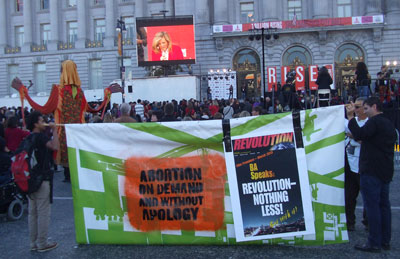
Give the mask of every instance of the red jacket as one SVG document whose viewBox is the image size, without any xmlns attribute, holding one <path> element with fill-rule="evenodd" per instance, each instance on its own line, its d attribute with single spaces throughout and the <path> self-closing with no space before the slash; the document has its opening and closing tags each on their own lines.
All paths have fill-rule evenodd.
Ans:
<svg viewBox="0 0 400 259">
<path fill-rule="evenodd" d="M 172 45 L 172 49 L 171 50 L 168 54 L 168 60 L 182 60 L 184 59 L 182 51 L 180 47 L 176 45 Z M 161 55 L 162 57 L 162 52 L 156 53 L 153 50 L 152 52 L 152 61 L 160 61 Z"/>
<path fill-rule="evenodd" d="M 214 116 L 216 112 L 220 111 L 219 110 L 219 106 L 214 105 L 210 105 L 212 106 L 209 106 L 209 109 L 212 116 Z"/>
<path fill-rule="evenodd" d="M 22 130 L 23 129 L 17 128 L 6 128 L 5 131 L 5 135 L 6 145 L 9 150 L 13 152 L 15 152 L 18 147 L 24 138 L 30 134 L 30 132 Z"/>
</svg>

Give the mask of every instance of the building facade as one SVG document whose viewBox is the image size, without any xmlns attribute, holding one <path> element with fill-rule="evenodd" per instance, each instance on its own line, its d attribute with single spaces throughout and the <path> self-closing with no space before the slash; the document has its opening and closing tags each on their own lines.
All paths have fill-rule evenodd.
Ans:
<svg viewBox="0 0 400 259">
<path fill-rule="evenodd" d="M 196 57 L 196 64 L 189 66 L 184 65 L 182 70 L 201 77 L 202 98 L 206 95 L 207 79 L 206 74 L 211 70 L 231 69 L 237 72 L 238 87 L 252 79 L 252 96 L 263 96 L 261 72 L 263 60 L 266 68 L 272 66 L 276 67 L 301 65 L 305 66 L 314 65 L 334 64 L 336 88 L 340 88 L 351 80 L 357 61 L 365 61 L 373 78 L 380 69 L 381 65 L 387 62 L 393 67 L 400 58 L 400 0 L 394 0 L 206 0 L 7 0 L 0 0 L 0 98 L 15 96 L 16 91 L 9 86 L 12 79 L 17 75 L 27 86 L 30 79 L 34 83 L 29 92 L 40 96 L 48 95 L 52 85 L 59 83 L 60 65 L 64 60 L 71 59 L 77 63 L 83 89 L 100 89 L 108 86 L 110 82 L 119 77 L 121 59 L 118 53 L 116 25 L 120 16 L 125 22 L 127 31 L 124 37 L 124 60 L 126 78 L 145 78 L 149 73 L 148 69 L 137 67 L 135 17 L 161 16 L 163 10 L 167 11 L 165 16 L 193 15 L 195 23 Z M 265 41 L 263 54 L 262 41 L 249 39 L 259 38 L 256 31 L 216 31 L 219 25 L 240 25 L 279 21 L 290 21 L 295 24 L 305 20 L 312 22 L 318 19 L 370 16 L 383 16 L 382 23 L 365 23 L 346 25 L 282 28 L 273 31 Z M 280 35 L 274 39 L 275 34 Z"/>
</svg>

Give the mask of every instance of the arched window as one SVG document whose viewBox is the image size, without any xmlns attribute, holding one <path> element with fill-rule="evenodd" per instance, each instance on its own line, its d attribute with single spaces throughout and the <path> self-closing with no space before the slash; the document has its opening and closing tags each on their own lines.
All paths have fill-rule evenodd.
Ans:
<svg viewBox="0 0 400 259">
<path fill-rule="evenodd" d="M 355 65 L 360 61 L 364 61 L 364 54 L 361 48 L 358 46 L 354 44 L 349 43 L 341 46 L 336 50 L 335 57 L 335 63 L 351 65 L 355 63 Z"/>
<path fill-rule="evenodd" d="M 336 86 L 335 87 L 339 90 L 341 95 L 343 94 L 345 89 L 348 93 L 354 91 L 355 91 L 354 80 L 354 73 L 357 63 L 361 61 L 365 62 L 365 58 L 363 50 L 355 44 L 347 43 L 342 45 L 336 50 L 335 55 L 335 82 Z"/>
<path fill-rule="evenodd" d="M 284 54 L 283 55 L 282 65 L 285 66 L 294 66 L 292 67 L 299 66 L 306 66 L 306 67 L 312 64 L 312 58 L 310 53 L 306 48 L 299 46 L 293 46 L 286 50 Z"/>
<path fill-rule="evenodd" d="M 237 93 L 239 98 L 242 98 L 242 94 L 240 90 L 242 86 L 247 85 L 247 97 L 257 97 L 261 96 L 261 79 L 260 58 L 258 54 L 254 50 L 246 48 L 237 52 L 233 58 L 233 68 L 237 73 L 237 85 L 238 89 Z"/>
</svg>

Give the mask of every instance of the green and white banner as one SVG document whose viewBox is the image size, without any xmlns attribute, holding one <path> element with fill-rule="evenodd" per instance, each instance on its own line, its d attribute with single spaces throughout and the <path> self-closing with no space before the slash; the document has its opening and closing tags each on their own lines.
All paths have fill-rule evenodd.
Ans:
<svg viewBox="0 0 400 259">
<path fill-rule="evenodd" d="M 236 239 L 231 200 L 224 157 L 222 124 L 220 120 L 158 123 L 106 124 L 74 124 L 66 125 L 67 142 L 73 192 L 76 238 L 79 244 L 224 244 L 228 245 L 237 244 Z M 344 204 L 344 106 L 334 106 L 300 112 L 306 163 L 309 180 L 309 191 L 311 195 L 315 234 L 244 242 L 254 244 L 280 244 L 319 245 L 348 242 Z M 281 123 L 291 117 L 291 113 L 276 114 L 230 120 L 232 138 L 239 138 L 249 136 L 264 136 L 274 134 Z"/>
</svg>

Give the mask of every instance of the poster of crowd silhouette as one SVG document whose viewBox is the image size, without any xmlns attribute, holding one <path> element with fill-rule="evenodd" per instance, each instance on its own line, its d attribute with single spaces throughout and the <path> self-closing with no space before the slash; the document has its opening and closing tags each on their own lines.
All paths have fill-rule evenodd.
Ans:
<svg viewBox="0 0 400 259">
<path fill-rule="evenodd" d="M 310 195 L 308 187 L 308 180 L 305 162 L 304 148 L 297 150 L 293 132 L 280 131 L 279 133 L 261 136 L 255 136 L 236 138 L 232 139 L 232 151 L 225 156 L 231 156 L 231 163 L 228 170 L 228 175 L 231 193 L 236 237 L 237 241 L 247 241 L 301 235 L 314 233 L 314 228 Z"/>
</svg>

